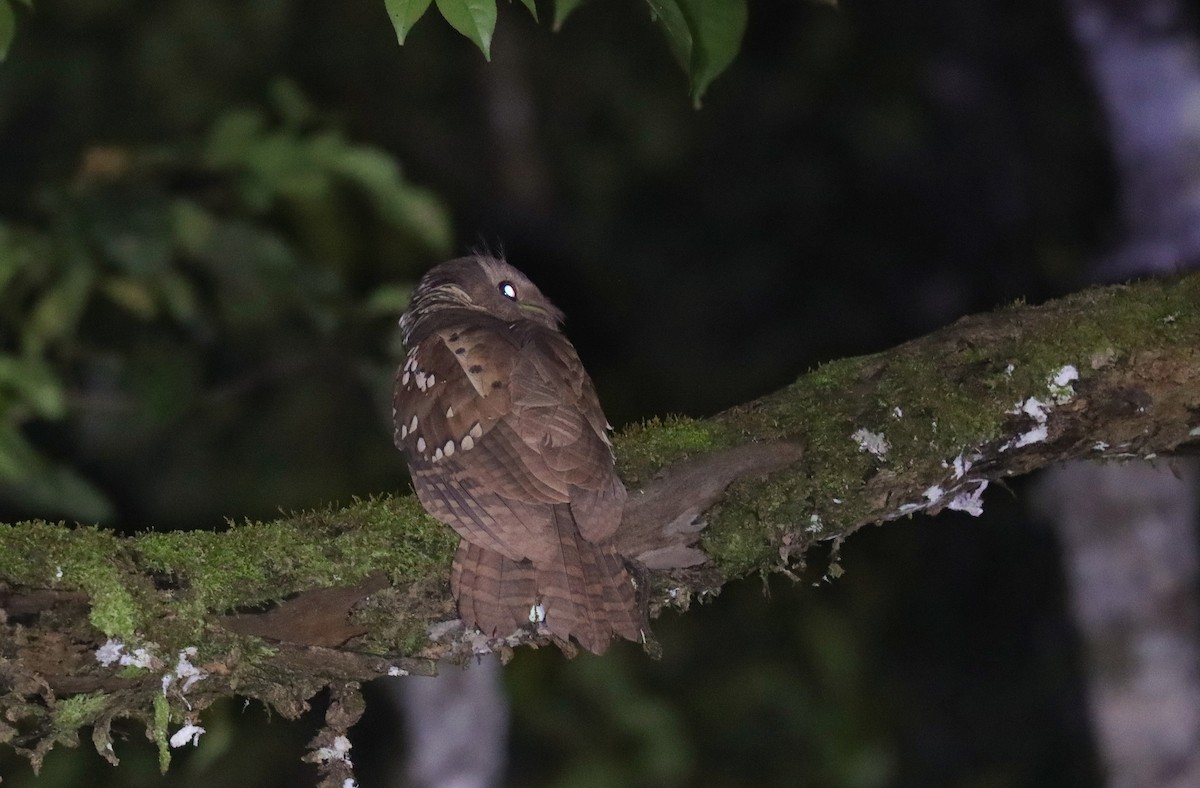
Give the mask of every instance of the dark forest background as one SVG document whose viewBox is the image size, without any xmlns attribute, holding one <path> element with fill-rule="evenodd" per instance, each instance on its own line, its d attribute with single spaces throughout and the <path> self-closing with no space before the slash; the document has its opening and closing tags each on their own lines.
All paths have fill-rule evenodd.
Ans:
<svg viewBox="0 0 1200 788">
<path fill-rule="evenodd" d="M 685 77 L 639 1 L 591 0 L 556 33 L 502 2 L 491 63 L 433 13 L 398 47 L 381 0 L 38 0 L 34 14 L 19 6 L 19 31 L 0 76 L 0 520 L 37 516 L 102 522 L 120 530 L 200 528 L 408 488 L 402 457 L 391 447 L 387 390 L 400 349 L 395 323 L 414 280 L 434 262 L 477 248 L 501 249 L 557 302 L 615 426 L 675 412 L 699 417 L 766 393 L 826 359 L 877 351 L 977 311 L 1022 299 L 1036 302 L 1081 287 L 1086 263 L 1112 239 L 1114 188 L 1102 123 L 1059 4 L 1028 0 L 850 0 L 835 8 L 806 2 L 753 1 L 742 52 L 694 110 Z M 514 709 L 509 779 L 515 785 L 1089 785 L 1099 780 L 1084 704 L 1079 648 L 1068 617 L 1054 534 L 1027 514 L 1023 483 L 990 492 L 982 519 L 952 513 L 864 530 L 841 548 L 842 578 L 823 580 L 828 555 L 813 552 L 801 581 L 751 578 L 655 626 L 665 657 L 656 663 L 625 642 L 602 658 L 522 651 L 504 672 Z M 5 786 L 284 786 L 310 783 L 316 771 L 298 760 L 321 720 L 321 708 L 296 723 L 232 702 L 205 713 L 206 736 L 159 778 L 154 746 L 129 727 L 114 770 L 85 746 L 51 753 L 38 780 L 10 750 L 0 754 Z M 396 756 L 398 717 L 380 700 L 354 731 L 355 759 L 364 787 Z"/>
</svg>

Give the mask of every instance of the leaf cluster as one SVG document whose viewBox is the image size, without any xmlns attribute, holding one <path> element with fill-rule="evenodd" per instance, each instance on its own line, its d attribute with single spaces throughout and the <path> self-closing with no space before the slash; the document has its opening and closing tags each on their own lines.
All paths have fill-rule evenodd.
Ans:
<svg viewBox="0 0 1200 788">
<path fill-rule="evenodd" d="M 71 425 L 92 424 L 102 431 L 120 423 L 142 430 L 160 430 L 229 393 L 287 369 L 285 351 L 302 354 L 363 323 L 396 316 L 407 297 L 407 280 L 362 274 L 362 267 L 385 261 L 444 256 L 452 246 L 448 213 L 431 193 L 407 181 L 393 157 L 380 149 L 347 140 L 328 119 L 319 118 L 291 83 L 279 83 L 271 111 L 235 108 L 219 114 L 199 141 L 154 148 L 95 146 L 87 150 L 71 182 L 43 186 L 32 218 L 0 221 L 0 499 L 20 511 L 50 512 L 86 522 L 107 521 L 113 514 L 112 502 L 77 464 L 78 452 L 54 451 L 47 434 L 70 440 Z M 360 278 L 374 282 L 365 293 L 355 285 Z"/>
<path fill-rule="evenodd" d="M 697 106 L 711 82 L 727 68 L 739 50 L 747 22 L 747 0 L 645 0 L 652 18 L 664 35 L 671 50 L 690 81 L 690 93 Z M 435 0 L 438 11 L 453 28 L 473 42 L 489 61 L 497 16 L 497 0 Z M 415 24 L 427 11 L 433 0 L 385 0 L 387 11 L 401 46 Z M 553 0 L 553 28 L 558 31 L 571 13 L 582 4 L 582 0 Z M 522 5 L 537 19 L 538 13 L 535 0 L 521 0 Z"/>
</svg>

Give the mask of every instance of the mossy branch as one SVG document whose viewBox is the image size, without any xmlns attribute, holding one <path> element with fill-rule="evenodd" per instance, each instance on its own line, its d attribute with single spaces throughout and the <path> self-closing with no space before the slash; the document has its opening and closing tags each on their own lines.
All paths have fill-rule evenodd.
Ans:
<svg viewBox="0 0 1200 788">
<path fill-rule="evenodd" d="M 651 612 L 717 591 L 729 578 L 786 568 L 816 541 L 843 537 L 863 525 L 948 507 L 976 511 L 986 483 L 1068 459 L 1152 458 L 1200 441 L 1200 275 L 1175 280 L 1092 289 L 1039 307 L 1017 305 L 968 319 L 886 352 L 824 364 L 784 389 L 706 420 L 660 419 L 625 430 L 616 440 L 620 469 L 633 493 L 618 540 L 622 552 L 642 562 Z M 299 715 L 322 687 L 349 687 L 378 675 L 432 672 L 436 661 L 543 639 L 533 631 L 494 643 L 456 627 L 446 579 L 456 538 L 407 496 L 358 501 L 343 509 L 308 512 L 266 523 L 236 524 L 221 532 L 149 533 L 123 538 L 101 529 L 37 522 L 0 525 L 0 738 L 37 762 L 54 743 L 77 744 L 79 727 L 92 725 L 97 749 L 115 763 L 107 731 L 115 718 L 140 718 L 167 758 L 171 736 L 218 698 L 236 694 L 263 700 L 287 716 Z"/>
</svg>

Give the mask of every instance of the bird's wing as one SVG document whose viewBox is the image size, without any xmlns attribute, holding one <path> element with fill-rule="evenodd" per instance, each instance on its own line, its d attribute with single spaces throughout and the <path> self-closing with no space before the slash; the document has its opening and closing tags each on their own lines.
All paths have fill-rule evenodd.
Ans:
<svg viewBox="0 0 1200 788">
<path fill-rule="evenodd" d="M 522 441 L 537 454 L 547 473 L 569 485 L 569 500 L 576 524 L 585 539 L 598 542 L 611 536 L 619 524 L 627 493 L 615 471 L 607 424 L 592 382 L 568 339 L 563 334 L 535 326 L 527 326 L 521 332 L 522 351 L 514 367 L 511 386 L 512 420 Z"/>
<path fill-rule="evenodd" d="M 603 419 L 593 388 L 566 338 L 547 330 L 513 329 L 503 322 L 486 320 L 478 325 L 450 327 L 434 332 L 416 345 L 398 374 L 394 400 L 396 443 L 407 455 L 418 495 L 427 508 L 468 540 L 516 560 L 541 558 L 559 542 L 550 509 L 555 504 L 569 503 L 584 539 L 607 538 L 619 523 L 625 492 L 614 472 Z"/>
</svg>

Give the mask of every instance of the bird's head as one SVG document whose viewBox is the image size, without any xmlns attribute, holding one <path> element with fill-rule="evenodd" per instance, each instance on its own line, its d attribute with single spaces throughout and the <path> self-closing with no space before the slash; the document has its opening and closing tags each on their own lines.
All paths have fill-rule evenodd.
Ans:
<svg viewBox="0 0 1200 788">
<path fill-rule="evenodd" d="M 431 269 L 422 277 L 414 291 L 409 307 L 399 321 L 406 345 L 411 345 L 414 339 L 419 340 L 446 317 L 461 310 L 477 311 L 510 323 L 530 320 L 556 331 L 563 320 L 563 315 L 523 273 L 499 258 L 481 255 L 445 261 Z"/>
</svg>

